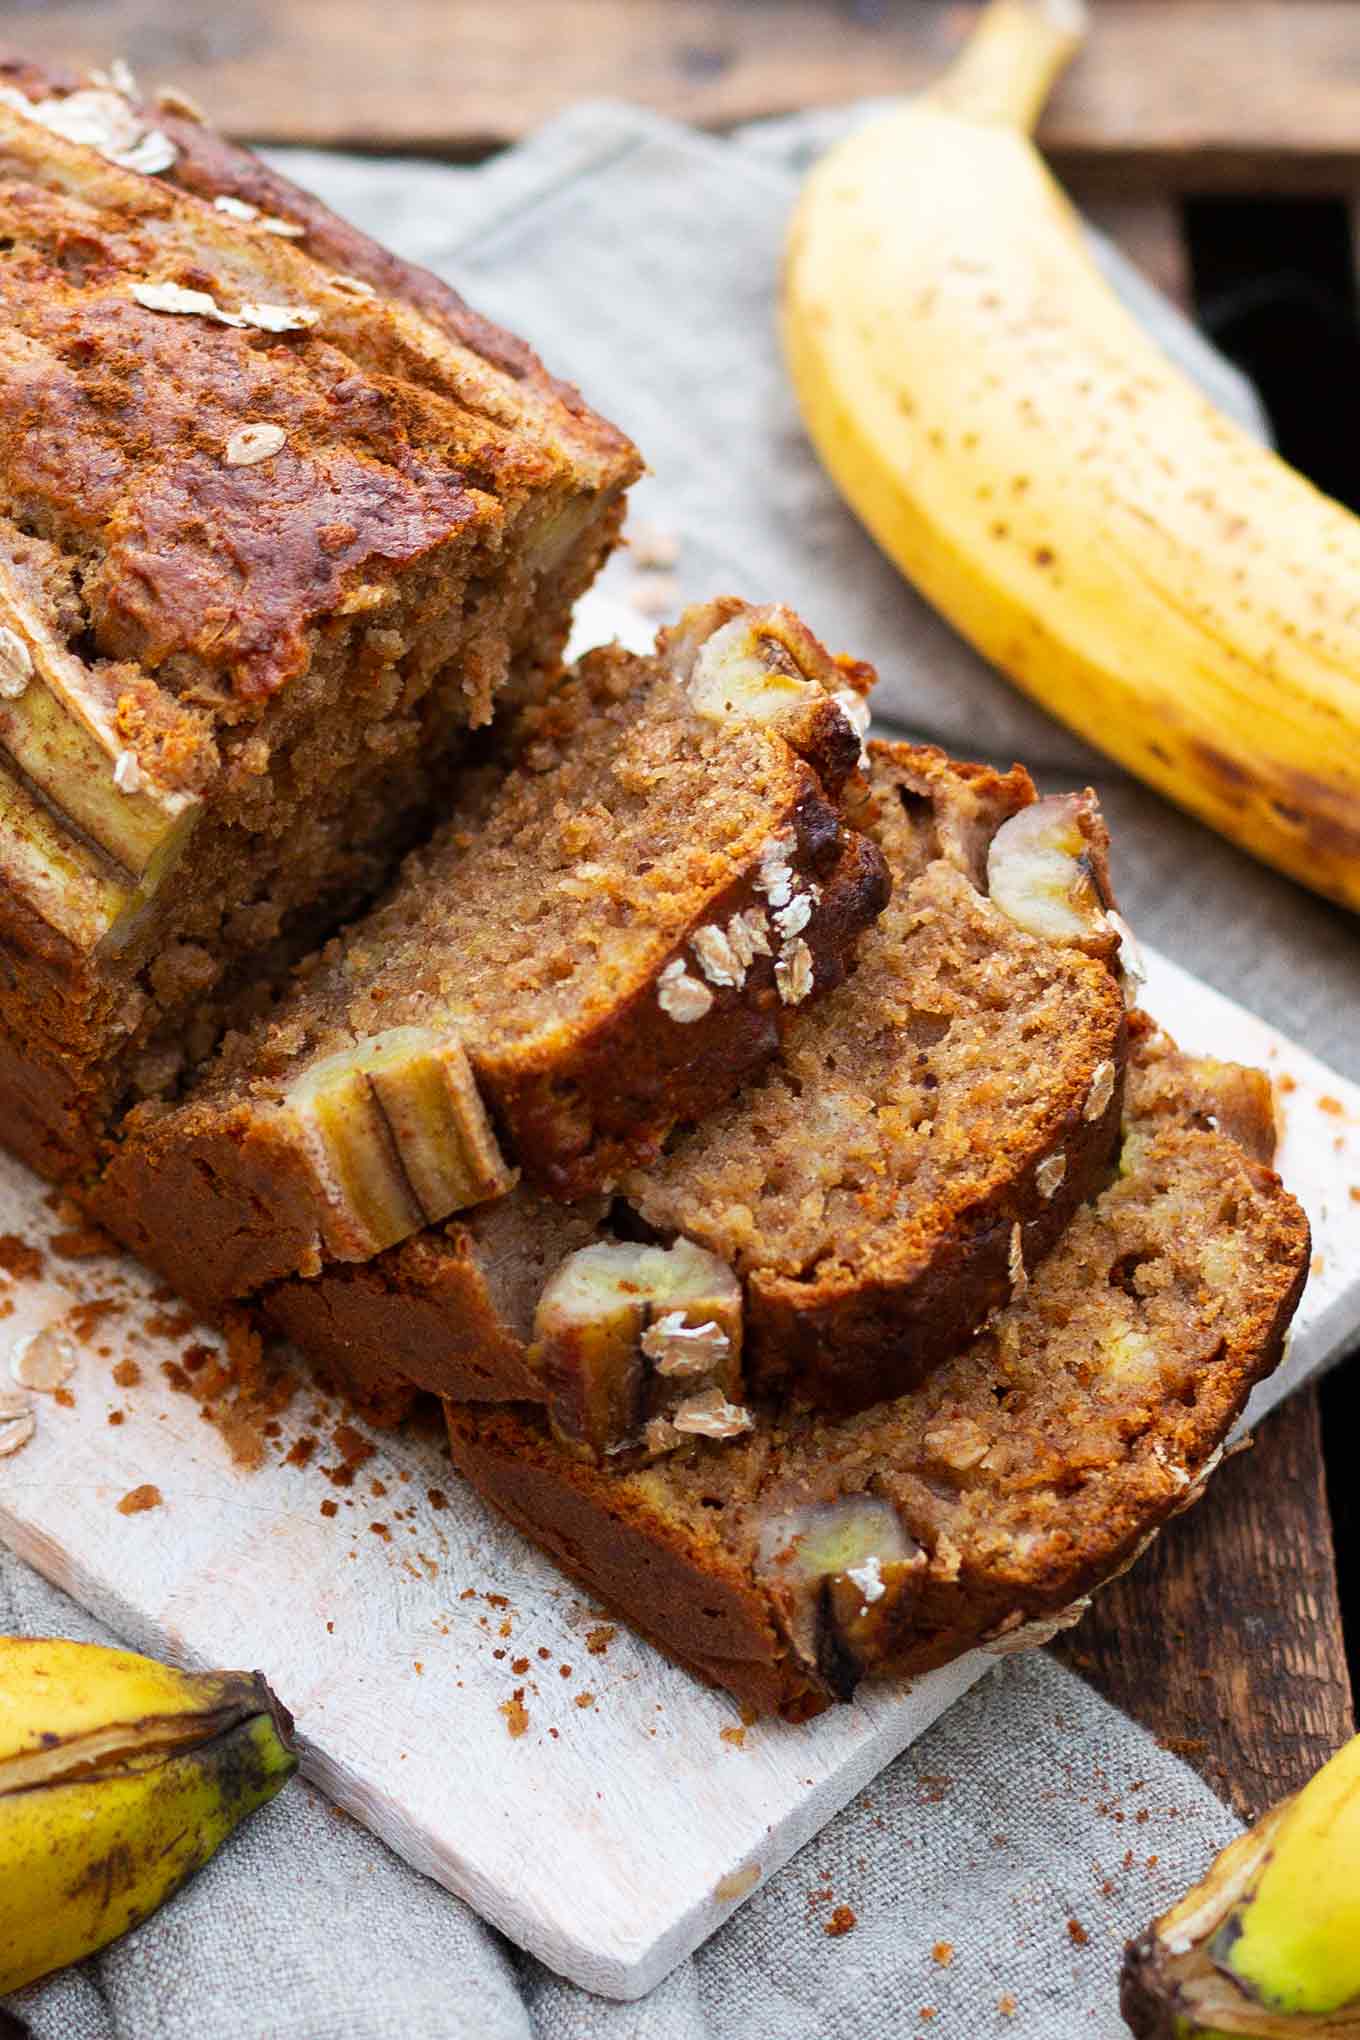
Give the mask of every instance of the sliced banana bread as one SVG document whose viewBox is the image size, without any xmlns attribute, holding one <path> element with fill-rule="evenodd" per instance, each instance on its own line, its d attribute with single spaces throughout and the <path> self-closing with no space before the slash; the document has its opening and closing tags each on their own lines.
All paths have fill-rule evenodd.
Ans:
<svg viewBox="0 0 1360 2040">
<path fill-rule="evenodd" d="M 481 776 L 385 901 L 317 958 L 275 1013 L 229 1044 L 181 1106 L 136 1111 L 91 1204 L 97 1216 L 195 1302 L 211 1305 L 332 1257 L 360 1261 L 450 1213 L 506 1193 L 519 1171 L 560 1198 L 586 1194 L 631 1161 L 654 1156 L 671 1126 L 712 1106 L 775 1051 L 790 1016 L 838 984 L 853 944 L 888 900 L 883 852 L 842 820 L 835 798 L 860 764 L 859 712 L 868 669 L 832 659 L 791 612 L 725 600 L 690 611 L 647 660 L 615 648 L 595 654 L 547 702 L 525 712 L 510 770 Z"/>
<path fill-rule="evenodd" d="M 549 1289 L 537 1327 L 523 1288 L 493 1344 L 502 1363 L 468 1372 L 468 1325 L 488 1321 L 482 1262 L 503 1222 L 533 1232 L 532 1210 L 477 1227 L 423 1235 L 419 1256 L 399 1250 L 356 1274 L 336 1268 L 275 1293 L 271 1305 L 305 1350 L 369 1388 L 406 1368 L 413 1385 L 457 1398 L 522 1396 L 525 1368 L 536 1369 L 564 1444 L 597 1455 L 636 1445 L 668 1403 L 719 1385 L 739 1391 L 732 1331 L 713 1379 L 697 1366 L 642 1350 L 647 1312 L 659 1319 L 713 1298 L 713 1271 L 685 1262 L 702 1293 L 678 1295 L 675 1263 L 648 1262 L 664 1291 L 617 1317 L 611 1240 L 685 1241 L 740 1278 L 742 1367 L 748 1388 L 838 1407 L 858 1407 L 908 1387 L 964 1342 L 1019 1287 L 1108 1168 L 1116 1144 L 1124 1052 L 1124 1005 L 1111 963 L 1121 938 L 1108 913 L 1103 830 L 1090 795 L 1036 802 L 1027 774 L 954 763 L 931 748 L 873 745 L 868 791 L 855 816 L 882 848 L 894 879 L 893 901 L 862 944 L 846 987 L 790 1027 L 779 1062 L 649 1164 L 625 1171 L 593 1260 L 610 1337 L 580 1332 L 589 1310 L 574 1268 L 563 1271 L 570 1309 Z"/>
<path fill-rule="evenodd" d="M 1275 1365 L 1309 1265 L 1308 1223 L 1275 1174 L 1223 1129 L 1246 1128 L 1257 1152 L 1270 1141 L 1269 1087 L 1253 1074 L 1193 1062 L 1140 1020 L 1130 1070 L 1119 1175 L 1071 1224 L 1023 1292 L 919 1390 L 849 1418 L 766 1410 L 743 1436 L 689 1433 L 680 1450 L 639 1469 L 596 1468 L 560 1452 L 539 1408 L 448 1405 L 452 1453 L 460 1472 L 588 1590 L 677 1658 L 754 1708 L 801 1719 L 853 1694 L 862 1678 L 913 1676 L 981 1644 L 1003 1650 L 1030 1646 L 1078 1616 L 1090 1591 L 1129 1564 L 1164 1521 L 1198 1496 L 1253 1385 Z"/>
<path fill-rule="evenodd" d="M 168 126 L 110 84 L 79 87 L 9 64 L 0 94 L 0 829 L 0 1136 L 49 1175 L 81 1171 L 125 1099 L 166 1093 L 222 1027 L 229 997 L 308 949 L 383 882 L 428 821 L 469 728 L 556 672 L 572 606 L 612 544 L 638 455 L 521 344 L 480 320 L 438 281 L 395 261 L 252 158 L 186 121 Z"/>
</svg>

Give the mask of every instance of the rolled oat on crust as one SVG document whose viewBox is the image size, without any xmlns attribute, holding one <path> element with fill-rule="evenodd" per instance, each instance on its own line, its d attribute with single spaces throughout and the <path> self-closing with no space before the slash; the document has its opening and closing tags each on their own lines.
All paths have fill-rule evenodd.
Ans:
<svg viewBox="0 0 1360 2040">
<path fill-rule="evenodd" d="M 254 989 L 273 981 L 380 886 L 440 803 L 452 765 L 498 701 L 534 695 L 558 669 L 572 605 L 614 543 L 637 453 L 522 347 L 477 318 L 443 284 L 392 260 L 252 158 L 191 123 L 162 117 L 109 83 L 52 78 L 13 60 L 0 68 L 0 217 L 7 317 L 0 345 L 0 869 L 0 1042 L 35 1073 L 13 1113 L 0 1093 L 0 1134 L 33 1164 L 62 1178 L 83 1173 L 127 1102 L 169 1095 Z"/>
<path fill-rule="evenodd" d="M 1308 1223 L 1273 1171 L 1204 1118 L 1223 1117 L 1243 1073 L 1182 1056 L 1139 1015 L 1127 1092 L 1120 1174 L 1077 1215 L 1019 1299 L 917 1391 L 846 1419 L 766 1410 L 747 1439 L 694 1445 L 642 1469 L 613 1472 L 566 1458 L 535 1409 L 448 1405 L 452 1451 L 460 1472 L 576 1579 L 671 1654 L 752 1706 L 798 1719 L 851 1696 L 864 1678 L 913 1676 L 983 1644 L 1002 1650 L 1040 1641 L 1097 1587 L 1132 1561 L 1164 1521 L 1197 1498 L 1253 1385 L 1274 1367 L 1308 1272 Z"/>
<path fill-rule="evenodd" d="M 775 1054 L 793 1019 L 838 985 L 857 941 L 886 903 L 889 885 L 880 848 L 843 820 L 839 796 L 858 766 L 859 738 L 832 695 L 863 670 L 835 661 L 786 609 L 730 601 L 691 611 L 647 660 L 614 647 L 595 653 L 515 729 L 510 766 L 478 777 L 380 905 L 314 960 L 273 1013 L 227 1045 L 180 1108 L 136 1113 L 90 1202 L 99 1219 L 195 1302 L 208 1307 L 331 1260 L 364 1261 L 427 1225 L 506 1193 L 519 1175 L 556 1198 L 587 1196 L 631 1163 L 655 1157 L 672 1126 L 699 1117 Z M 792 1005 L 776 979 L 794 911 L 806 976 Z M 730 682 L 734 700 L 696 692 L 697 680 Z"/>
</svg>

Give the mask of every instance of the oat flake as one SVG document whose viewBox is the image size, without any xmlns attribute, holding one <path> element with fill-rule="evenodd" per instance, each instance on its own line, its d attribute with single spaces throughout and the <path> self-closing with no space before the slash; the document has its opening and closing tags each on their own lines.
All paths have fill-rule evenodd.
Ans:
<svg viewBox="0 0 1360 2040">
<path fill-rule="evenodd" d="M 345 294 L 370 299 L 376 297 L 377 293 L 374 287 L 364 280 L 344 273 L 333 273 L 330 280 L 333 287 Z"/>
<path fill-rule="evenodd" d="M 237 322 L 268 332 L 281 333 L 309 328 L 317 323 L 320 315 L 315 309 L 304 307 L 293 307 L 261 302 L 250 302 L 242 304 Z"/>
<path fill-rule="evenodd" d="M 243 426 L 234 431 L 227 440 L 225 450 L 226 463 L 231 466 L 247 466 L 269 459 L 280 451 L 287 442 L 287 432 L 275 423 L 259 422 Z"/>
<path fill-rule="evenodd" d="M 1098 1120 L 1106 1110 L 1113 1095 L 1116 1076 L 1115 1067 L 1112 1061 L 1105 1060 L 1098 1065 L 1093 1075 L 1083 1114 L 1084 1119 L 1089 1123 Z"/>
<path fill-rule="evenodd" d="M 7 699 L 19 699 L 26 690 L 33 671 L 32 657 L 26 642 L 8 626 L 0 626 L 0 697 Z"/>
<path fill-rule="evenodd" d="M 107 160 L 119 167 L 150 176 L 158 175 L 172 167 L 179 154 L 178 148 L 170 138 L 158 130 L 147 130 L 133 146 L 125 149 L 111 149 L 103 151 Z"/>
<path fill-rule="evenodd" d="M 25 1404 L 8 1417 L 0 1416 L 0 1457 L 10 1456 L 29 1442 L 36 1430 L 36 1421 L 32 1408 Z"/>
<path fill-rule="evenodd" d="M 125 794 L 134 795 L 142 790 L 144 778 L 140 762 L 133 750 L 125 749 L 119 752 L 115 762 L 113 774 L 115 785 Z"/>
<path fill-rule="evenodd" d="M 808 944 L 799 936 L 785 944 L 775 964 L 775 979 L 781 1002 L 790 1005 L 799 1004 L 810 995 L 814 985 L 814 960 Z"/>
<path fill-rule="evenodd" d="M 22 1387 L 41 1392 L 50 1392 L 63 1385 L 75 1371 L 78 1351 L 70 1335 L 53 1324 L 27 1335 L 16 1344 L 10 1355 L 10 1370 L 13 1377 Z"/>
<path fill-rule="evenodd" d="M 233 194 L 217 194 L 212 202 L 215 209 L 240 222 L 253 222 L 259 218 L 259 208 Z"/>
<path fill-rule="evenodd" d="M 680 1025 L 700 1020 L 713 1006 L 713 992 L 701 980 L 688 974 L 681 959 L 675 959 L 664 968 L 658 979 L 657 996 L 659 1007 Z"/>
<path fill-rule="evenodd" d="M 1037 1167 L 1035 1173 L 1035 1183 L 1042 1196 L 1048 1201 L 1053 1197 L 1065 1179 L 1067 1164 L 1065 1153 L 1061 1151 L 1046 1157 Z"/>
</svg>

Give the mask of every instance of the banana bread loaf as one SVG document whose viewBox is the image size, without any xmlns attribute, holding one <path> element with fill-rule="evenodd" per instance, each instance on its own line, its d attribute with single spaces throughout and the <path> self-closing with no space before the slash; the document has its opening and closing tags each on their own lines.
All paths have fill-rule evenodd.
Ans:
<svg viewBox="0 0 1360 2040">
<path fill-rule="evenodd" d="M 336 1268 L 273 1292 L 268 1306 L 304 1350 L 368 1395 L 381 1382 L 387 1407 L 403 1368 L 411 1385 L 457 1399 L 518 1399 L 535 1369 L 567 1447 L 615 1455 L 665 1409 L 658 1373 L 691 1396 L 718 1384 L 672 1355 L 647 1368 L 638 1311 L 581 1350 L 579 1272 L 600 1273 L 602 1319 L 611 1318 L 615 1275 L 638 1288 L 609 1242 L 685 1241 L 740 1277 L 742 1366 L 748 1387 L 846 1409 L 902 1391 L 957 1348 L 1025 1279 L 1108 1168 L 1118 1133 L 1125 1009 L 1110 963 L 1121 936 L 1108 918 L 1103 832 L 1090 796 L 1036 801 L 1027 774 L 954 763 L 930 748 L 876 745 L 858 821 L 878 839 L 895 880 L 892 902 L 861 945 L 847 986 L 791 1026 L 779 1061 L 650 1164 L 624 1171 L 594 1258 L 562 1273 L 575 1298 L 565 1318 L 551 1290 L 537 1328 L 527 1275 L 504 1317 L 487 1291 L 481 1263 L 504 1252 L 504 1227 L 533 1235 L 538 1204 L 522 1191 L 472 1229 L 453 1225 L 354 1271 Z M 675 1291 L 675 1262 L 648 1261 L 665 1291 L 646 1306 L 656 1318 L 685 1309 L 692 1326 L 700 1297 Z M 610 1370 L 630 1387 L 595 1398 L 580 1377 Z M 733 1331 L 721 1353 L 723 1383 L 738 1392 Z M 586 1404 L 614 1428 L 580 1434 Z M 714 1269 L 686 1262 L 710 1300 Z M 468 1327 L 498 1324 L 482 1353 Z"/>
<path fill-rule="evenodd" d="M 162 121 L 109 84 L 79 87 L 10 63 L 0 93 L 0 670 L 0 1135 L 32 1164 L 56 1177 L 82 1171 L 125 1099 L 166 1094 L 220 1029 L 231 999 L 306 950 L 381 883 L 428 822 L 462 742 L 502 696 L 531 695 L 557 667 L 572 605 L 614 540 L 636 451 L 518 343 L 480 320 L 435 279 L 394 261 L 262 165 L 187 120 Z"/>
<path fill-rule="evenodd" d="M 91 1202 L 96 1215 L 195 1302 L 209 1306 L 331 1257 L 359 1262 L 451 1212 L 505 1194 L 517 1170 L 558 1198 L 585 1195 L 632 1160 L 654 1156 L 673 1123 L 698 1116 L 773 1053 L 790 1016 L 836 985 L 855 941 L 887 902 L 888 882 L 880 848 L 842 823 L 835 797 L 860 766 L 859 708 L 869 669 L 833 660 L 790 611 L 724 600 L 690 610 L 649 661 L 615 648 L 595 654 L 545 703 L 524 713 L 509 771 L 479 776 L 431 842 L 413 854 L 389 898 L 318 957 L 274 1014 L 231 1041 L 181 1106 L 138 1108 Z"/>
<path fill-rule="evenodd" d="M 480 1492 L 598 1598 L 674 1656 L 754 1709 L 800 1719 L 851 1697 L 864 1677 L 911 1677 L 977 1646 L 1025 1648 L 1077 1617 L 1092 1590 L 1131 1562 L 1162 1523 L 1199 1495 L 1252 1385 L 1274 1366 L 1308 1269 L 1308 1223 L 1275 1174 L 1223 1129 L 1246 1129 L 1256 1150 L 1270 1143 L 1269 1087 L 1252 1075 L 1194 1063 L 1140 1020 L 1135 1029 L 1119 1175 L 1071 1224 L 1025 1290 L 919 1390 L 849 1418 L 766 1409 L 744 1436 L 688 1435 L 681 1450 L 640 1469 L 597 1468 L 560 1452 L 538 1407 L 447 1406 L 454 1463 Z"/>
</svg>

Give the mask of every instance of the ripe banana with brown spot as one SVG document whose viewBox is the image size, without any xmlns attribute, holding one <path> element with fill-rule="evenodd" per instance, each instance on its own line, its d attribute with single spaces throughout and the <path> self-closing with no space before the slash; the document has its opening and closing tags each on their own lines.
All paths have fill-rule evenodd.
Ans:
<svg viewBox="0 0 1360 2040">
<path fill-rule="evenodd" d="M 253 1810 L 272 1798 L 297 1768 L 289 1718 L 260 1675 L 239 1672 L 187 1673 L 132 1653 L 62 1640 L 0 1637 L 0 1996 L 93 1953 L 153 1913 Z"/>
<path fill-rule="evenodd" d="M 1081 0 L 994 0 L 958 61 L 934 89 L 875 120 L 821 160 L 808 180 L 790 230 L 781 321 L 788 361 L 809 432 L 833 478 L 891 559 L 985 656 L 1081 734 L 1243 847 L 1338 901 L 1360 908 L 1360 523 L 1219 412 L 1177 370 L 1125 310 L 1092 261 L 1076 214 L 1044 166 L 1028 134 L 1051 84 L 1085 31 Z"/>
</svg>

